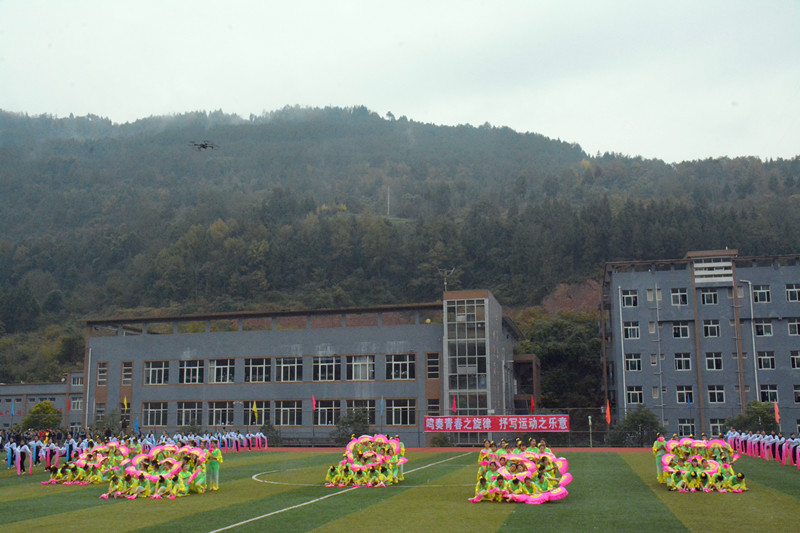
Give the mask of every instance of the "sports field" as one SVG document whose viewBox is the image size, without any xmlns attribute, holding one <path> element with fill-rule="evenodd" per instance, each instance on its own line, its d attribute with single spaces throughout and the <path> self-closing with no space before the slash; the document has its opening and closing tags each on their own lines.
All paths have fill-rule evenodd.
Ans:
<svg viewBox="0 0 800 533">
<path fill-rule="evenodd" d="M 219 492 L 170 500 L 98 500 L 105 487 L 40 485 L 48 477 L 44 473 L 22 476 L 4 468 L 0 474 L 0 530 L 4 533 L 50 531 L 134 531 L 207 532 L 223 530 L 239 533 L 253 531 L 286 532 L 437 531 L 463 532 L 524 531 L 718 531 L 797 530 L 800 513 L 800 469 L 743 457 L 735 469 L 745 473 L 749 492 L 741 494 L 669 493 L 655 482 L 654 458 L 649 451 L 591 452 L 553 449 L 556 455 L 566 457 L 575 480 L 568 486 L 568 498 L 538 506 L 506 503 L 470 503 L 466 500 L 474 494 L 478 451 L 407 450 L 406 481 L 386 488 L 326 488 L 322 483 L 327 467 L 341 458 L 341 452 L 297 451 L 251 452 L 225 455 Z"/>
</svg>

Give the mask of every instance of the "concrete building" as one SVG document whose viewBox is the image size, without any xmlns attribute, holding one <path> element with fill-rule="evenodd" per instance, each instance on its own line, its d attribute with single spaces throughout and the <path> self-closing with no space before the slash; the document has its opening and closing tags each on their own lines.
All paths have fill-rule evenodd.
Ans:
<svg viewBox="0 0 800 533">
<path fill-rule="evenodd" d="M 82 371 L 68 372 L 60 382 L 48 383 L 30 383 L 0 384 L 0 429 L 9 430 L 28 416 L 31 408 L 40 402 L 49 401 L 54 407 L 62 412 L 63 418 L 62 427 L 76 429 L 82 427 L 84 390 L 83 385 L 84 376 Z"/>
<path fill-rule="evenodd" d="M 684 435 L 705 433 L 710 436 L 722 431 L 725 419 L 741 414 L 749 401 L 778 402 L 782 430 L 787 433 L 800 430 L 800 256 L 739 257 L 736 250 L 689 252 L 684 258 L 675 260 L 611 262 L 606 265 L 602 288 L 601 319 L 606 389 L 614 420 L 619 421 L 633 408 L 643 404 L 657 414 L 668 432 Z"/>
<path fill-rule="evenodd" d="M 232 427 L 238 429 L 257 428 L 267 420 L 280 430 L 283 438 L 291 442 L 325 441 L 341 415 L 350 409 L 367 409 L 373 430 L 399 435 L 410 446 L 426 444 L 423 416 L 450 413 L 454 399 L 458 414 L 502 414 L 513 412 L 517 381 L 514 372 L 513 350 L 520 333 L 488 290 L 445 292 L 442 301 L 421 304 L 307 311 L 225 313 L 227 314 L 87 320 L 87 348 L 83 393 L 84 425 L 89 427 L 114 412 L 132 428 L 154 432 L 173 431 L 193 424 L 205 428 Z M 461 442 L 472 442 L 484 437 L 479 434 L 461 434 Z M 524 368 L 535 367 L 528 356 Z"/>
</svg>

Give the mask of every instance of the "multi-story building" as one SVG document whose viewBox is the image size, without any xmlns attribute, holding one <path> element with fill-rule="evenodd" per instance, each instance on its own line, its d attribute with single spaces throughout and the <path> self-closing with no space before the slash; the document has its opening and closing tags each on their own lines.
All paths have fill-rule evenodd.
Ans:
<svg viewBox="0 0 800 533">
<path fill-rule="evenodd" d="M 750 401 L 777 402 L 784 432 L 800 431 L 800 256 L 739 257 L 736 250 L 689 252 L 683 259 L 668 260 L 611 262 L 606 265 L 602 289 L 601 318 L 606 389 L 614 420 L 621 421 L 632 408 L 643 404 L 657 414 L 668 431 L 682 435 L 723 433 L 724 421 L 742 413 Z"/>
<path fill-rule="evenodd" d="M 75 371 L 65 374 L 61 382 L 47 383 L 26 383 L 0 384 L 0 429 L 10 430 L 13 426 L 21 422 L 30 414 L 31 408 L 41 402 L 48 401 L 62 413 L 62 426 L 66 428 L 77 429 L 82 426 L 83 412 L 83 399 L 84 395 L 83 384 L 84 377 L 82 371 Z"/>
<path fill-rule="evenodd" d="M 513 374 L 513 349 L 520 334 L 513 322 L 503 317 L 501 306 L 488 290 L 446 292 L 441 302 L 362 308 L 275 312 L 244 312 L 208 315 L 89 320 L 84 383 L 84 426 L 91 426 L 114 412 L 130 427 L 155 433 L 188 427 L 252 429 L 270 421 L 286 440 L 305 441 L 325 439 L 345 411 L 360 408 L 367 410 L 373 430 L 399 435 L 409 446 L 425 444 L 423 416 L 451 413 L 454 401 L 458 415 L 512 413 L 516 383 Z M 460 438 L 475 441 L 484 435 L 463 434 Z"/>
</svg>

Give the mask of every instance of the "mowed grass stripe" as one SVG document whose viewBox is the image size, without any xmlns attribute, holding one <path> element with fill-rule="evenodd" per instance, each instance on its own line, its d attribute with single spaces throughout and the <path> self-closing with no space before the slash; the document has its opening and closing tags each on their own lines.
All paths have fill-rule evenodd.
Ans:
<svg viewBox="0 0 800 533">
<path fill-rule="evenodd" d="M 397 486 L 405 489 L 391 494 L 389 498 L 374 502 L 363 499 L 363 507 L 357 511 L 322 525 L 313 531 L 321 533 L 353 532 L 368 529 L 371 524 L 391 524 L 391 527 L 405 532 L 456 531 L 496 531 L 502 526 L 515 506 L 510 504 L 473 504 L 466 501 L 473 496 L 476 479 L 478 452 L 407 475 L 405 483 Z M 432 487 L 425 487 L 424 483 L 430 483 Z M 526 531 L 532 531 L 529 523 Z M 418 487 L 410 485 L 423 485 Z"/>
<path fill-rule="evenodd" d="M 265 479 L 317 485 L 310 487 L 295 487 L 280 485 L 288 490 L 267 499 L 249 501 L 214 512 L 200 514 L 187 520 L 161 524 L 145 531 L 174 531 L 178 529 L 197 531 L 211 531 L 320 498 L 347 489 L 323 487 L 326 465 L 320 468 L 298 470 L 261 476 Z M 230 531 L 238 533 L 253 531 L 307 531 L 387 498 L 400 491 L 406 490 L 402 484 L 383 489 L 361 488 L 305 506 L 238 526 Z M 408 470 L 448 458 L 455 454 L 427 453 L 409 453 L 409 462 L 406 466 Z M 253 482 L 258 485 L 273 485 Z"/>
<path fill-rule="evenodd" d="M 514 510 L 502 527 L 502 532 L 531 531 L 532 525 L 547 531 L 604 531 L 625 532 L 655 531 L 662 532 L 687 531 L 682 523 L 648 488 L 642 480 L 621 457 L 626 454 L 581 452 L 563 455 L 569 462 L 569 470 L 575 479 L 566 487 L 570 494 L 562 500 L 539 505 L 513 504 Z M 559 456 L 557 448 L 554 452 Z"/>
<path fill-rule="evenodd" d="M 656 482 L 653 455 L 645 453 L 623 454 L 624 459 L 650 489 L 682 522 L 690 531 L 711 531 L 729 528 L 733 526 L 740 531 L 752 530 L 757 531 L 767 527 L 779 530 L 791 530 L 797 528 L 797 520 L 800 515 L 800 503 L 796 495 L 791 495 L 769 487 L 768 473 L 758 467 L 754 459 L 745 458 L 737 462 L 735 469 L 745 474 L 749 491 L 741 494 L 697 493 L 683 493 L 671 492 Z"/>
</svg>

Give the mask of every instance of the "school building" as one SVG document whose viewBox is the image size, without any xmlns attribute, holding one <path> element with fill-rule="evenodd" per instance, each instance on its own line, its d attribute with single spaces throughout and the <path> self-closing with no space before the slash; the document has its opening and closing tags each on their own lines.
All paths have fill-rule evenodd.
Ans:
<svg viewBox="0 0 800 533">
<path fill-rule="evenodd" d="M 166 317 L 88 319 L 82 397 L 83 426 L 93 426 L 114 412 L 132 429 L 157 433 L 189 427 L 255 429 L 268 421 L 278 429 L 286 443 L 325 442 L 342 414 L 356 408 L 367 410 L 372 430 L 398 436 L 409 446 L 427 445 L 423 416 L 453 414 L 478 415 L 514 413 L 515 402 L 527 405 L 536 364 L 531 355 L 514 356 L 514 346 L 521 336 L 514 322 L 503 316 L 502 307 L 488 290 L 446 291 L 441 301 L 420 304 L 298 311 L 225 313 Z M 459 442 L 477 442 L 484 434 L 458 434 Z"/>
<path fill-rule="evenodd" d="M 684 258 L 671 260 L 610 262 L 606 265 L 602 287 L 601 322 L 605 385 L 613 419 L 619 422 L 633 408 L 643 404 L 657 414 L 668 432 L 683 435 L 706 433 L 709 437 L 723 432 L 724 420 L 743 413 L 747 402 L 756 401 L 778 403 L 782 431 L 789 433 L 800 431 L 800 255 L 739 257 L 736 249 L 688 252 Z"/>
</svg>

